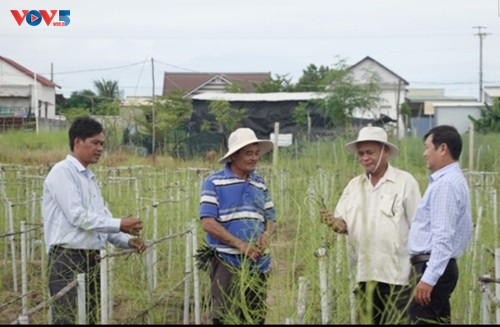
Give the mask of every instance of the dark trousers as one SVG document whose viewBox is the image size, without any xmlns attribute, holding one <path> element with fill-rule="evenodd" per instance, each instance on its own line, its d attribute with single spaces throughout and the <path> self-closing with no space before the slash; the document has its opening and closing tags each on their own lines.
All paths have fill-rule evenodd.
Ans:
<svg viewBox="0 0 500 327">
<path fill-rule="evenodd" d="M 457 284 L 459 274 L 457 265 L 455 259 L 451 259 L 448 264 L 443 274 L 438 280 L 431 293 L 431 302 L 427 305 L 424 306 L 417 304 L 413 299 L 410 305 L 409 311 L 412 324 L 451 324 L 451 313 L 450 298 Z M 417 284 L 420 280 L 427 266 L 427 261 L 413 265 L 412 273 L 412 280 L 415 280 Z"/>
<path fill-rule="evenodd" d="M 248 262 L 244 262 L 240 268 L 232 266 L 219 257 L 215 257 L 212 262 L 211 279 L 211 290 L 212 310 L 211 317 L 215 325 L 234 324 L 251 324 L 264 325 L 267 312 L 266 298 L 267 294 L 267 273 L 253 272 L 250 271 Z"/>
<path fill-rule="evenodd" d="M 100 285 L 100 267 L 97 258 L 99 251 L 95 250 L 81 250 L 67 249 L 57 246 L 52 248 L 49 254 L 48 266 L 49 280 L 49 289 L 51 297 L 55 295 L 71 282 L 76 279 L 79 273 L 85 273 L 86 287 L 86 302 L 87 324 L 93 325 L 97 324 L 99 315 Z M 58 325 L 70 325 L 78 323 L 77 300 L 77 287 L 75 287 L 53 302 L 52 307 L 52 312 L 53 324 Z"/>
<path fill-rule="evenodd" d="M 360 306 L 358 312 L 360 323 L 368 323 L 377 325 L 384 324 L 408 324 L 408 315 L 407 311 L 411 298 L 411 287 L 403 285 L 396 285 L 372 281 L 368 282 L 362 282 L 358 284 L 357 294 Z"/>
</svg>

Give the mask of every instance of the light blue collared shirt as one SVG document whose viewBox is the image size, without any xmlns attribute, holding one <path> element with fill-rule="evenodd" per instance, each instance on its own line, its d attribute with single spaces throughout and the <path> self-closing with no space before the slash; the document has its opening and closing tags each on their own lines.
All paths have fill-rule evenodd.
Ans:
<svg viewBox="0 0 500 327">
<path fill-rule="evenodd" d="M 418 207 L 409 232 L 408 249 L 410 256 L 420 254 L 431 253 L 431 256 L 421 280 L 433 286 L 443 273 L 450 259 L 462 257 L 472 237 L 472 222 L 470 197 L 467 182 L 457 161 L 433 173 L 429 178 L 429 185 Z"/>
<path fill-rule="evenodd" d="M 113 218 L 111 213 L 106 207 L 98 185 L 94 179 L 94 173 L 87 169 L 72 155 L 67 155 L 66 159 L 59 162 L 52 167 L 44 182 L 42 201 L 42 211 L 45 243 L 47 254 L 52 246 L 57 245 L 68 248 L 77 249 L 92 249 L 99 250 L 103 248 L 107 241 L 121 248 L 128 248 L 129 235 L 120 231 L 121 219 Z"/>
</svg>

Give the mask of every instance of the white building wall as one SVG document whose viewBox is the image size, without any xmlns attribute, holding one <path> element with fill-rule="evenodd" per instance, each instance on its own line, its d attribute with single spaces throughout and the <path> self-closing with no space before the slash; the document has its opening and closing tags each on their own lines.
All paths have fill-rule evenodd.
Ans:
<svg viewBox="0 0 500 327">
<path fill-rule="evenodd" d="M 25 72 L 20 71 L 13 66 L 1 60 L 0 61 L 0 88 L 3 86 L 27 86 L 30 88 L 31 104 L 32 108 L 37 108 L 38 106 L 35 102 L 42 101 L 42 108 L 38 111 L 42 114 L 38 117 L 45 118 L 56 119 L 55 108 L 55 87 L 44 85 L 24 73 Z M 35 96 L 35 84 L 37 92 Z M 45 103 L 48 103 L 46 110 Z"/>
<path fill-rule="evenodd" d="M 468 117 L 469 115 L 476 119 L 481 119 L 481 109 L 478 107 L 444 107 L 434 106 L 435 114 L 434 120 L 435 122 L 434 126 L 435 126 L 444 124 L 454 126 L 460 134 L 467 132 L 472 122 Z"/>
<path fill-rule="evenodd" d="M 392 73 L 372 60 L 365 60 L 352 69 L 352 73 L 355 80 L 361 84 L 366 83 L 371 74 L 376 74 L 380 80 L 380 86 L 381 92 L 380 96 L 381 100 L 378 107 L 373 108 L 369 111 L 365 110 L 354 110 L 354 116 L 358 118 L 379 119 L 381 114 L 383 114 L 398 120 L 398 129 L 397 133 L 399 137 L 403 137 L 405 134 L 402 117 L 398 117 L 399 108 L 404 101 L 406 86 L 403 80 L 396 76 Z"/>
</svg>

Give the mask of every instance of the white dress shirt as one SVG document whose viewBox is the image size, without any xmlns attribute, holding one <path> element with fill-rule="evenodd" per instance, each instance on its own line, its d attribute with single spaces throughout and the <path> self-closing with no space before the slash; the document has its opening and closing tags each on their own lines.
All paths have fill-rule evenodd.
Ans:
<svg viewBox="0 0 500 327">
<path fill-rule="evenodd" d="M 335 210 L 335 216 L 343 218 L 347 225 L 349 249 L 355 260 L 357 282 L 374 281 L 397 285 L 408 285 L 411 266 L 407 249 L 408 232 L 415 212 L 421 197 L 418 183 L 412 175 L 405 171 L 392 167 L 390 163 L 384 175 L 374 187 L 365 173 L 351 180 L 343 191 Z"/>
<path fill-rule="evenodd" d="M 52 246 L 57 245 L 67 248 L 76 249 L 92 249 L 99 250 L 103 248 L 107 241 L 121 248 L 128 248 L 129 235 L 120 231 L 121 219 L 112 217 L 111 213 L 106 207 L 99 188 L 94 178 L 94 173 L 87 169 L 72 155 L 68 155 L 65 159 L 54 165 L 44 181 L 42 203 L 42 211 L 45 243 L 48 254 Z"/>
</svg>

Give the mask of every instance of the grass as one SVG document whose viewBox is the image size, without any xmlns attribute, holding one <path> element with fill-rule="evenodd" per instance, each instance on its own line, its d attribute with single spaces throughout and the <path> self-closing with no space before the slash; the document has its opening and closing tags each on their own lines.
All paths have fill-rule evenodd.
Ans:
<svg viewBox="0 0 500 327">
<path fill-rule="evenodd" d="M 329 232 L 319 222 L 318 212 L 321 207 L 333 208 L 344 187 L 351 178 L 360 173 L 360 168 L 353 155 L 346 152 L 343 146 L 348 138 L 340 138 L 309 143 L 299 143 L 288 148 L 279 148 L 278 166 L 273 167 L 271 155 L 266 155 L 259 164 L 258 173 L 265 178 L 270 188 L 278 215 L 278 227 L 272 246 L 273 264 L 269 287 L 269 301 L 268 324 L 280 324 L 297 319 L 299 280 L 307 280 L 306 308 L 303 319 L 305 324 L 322 324 L 319 272 L 320 262 L 327 268 L 327 274 L 330 324 L 352 324 L 350 299 L 352 287 L 346 256 L 346 237 Z M 170 235 L 183 233 L 190 223 L 194 224 L 199 245 L 204 237 L 198 222 L 199 193 L 204 179 L 214 164 L 202 160 L 202 156 L 188 160 L 175 160 L 167 156 L 158 156 L 153 167 L 152 157 L 137 157 L 124 150 L 109 151 L 93 169 L 102 185 L 102 193 L 114 215 L 119 217 L 137 213 L 145 220 L 145 227 L 141 236 L 147 240 L 154 240 Z M 114 302 L 112 323 L 175 324 L 183 322 L 184 290 L 186 240 L 184 235 L 154 245 L 156 252 L 153 268 L 147 268 L 147 254 L 114 258 L 112 291 Z M 493 249 L 497 246 L 496 213 L 494 209 L 499 201 L 491 196 L 498 185 L 498 155 L 500 151 L 500 135 L 477 135 L 473 152 L 469 153 L 468 137 L 464 135 L 464 150 L 461 160 L 462 168 L 468 169 L 469 156 L 474 158 L 475 171 L 492 173 L 475 175 L 471 182 L 471 191 L 476 237 L 463 258 L 459 260 L 460 276 L 458 285 L 452 296 L 452 321 L 458 324 L 480 324 L 479 306 L 481 294 L 477 277 L 494 269 L 493 257 L 484 249 Z M 18 231 L 21 219 L 33 224 L 41 222 L 38 203 L 33 206 L 27 199 L 40 198 L 43 178 L 48 167 L 68 154 L 67 133 L 40 134 L 36 136 L 31 133 L 0 134 L 1 179 L 6 190 L 0 206 L 4 233 L 10 230 L 6 198 L 19 205 L 13 206 L 14 230 Z M 411 172 L 416 178 L 423 194 L 427 186 L 427 172 L 422 154 L 423 144 L 421 139 L 403 139 L 398 144 L 402 153 L 392 161 L 392 165 Z M 40 245 L 41 231 L 37 230 L 28 236 L 34 253 L 29 267 L 28 290 L 33 292 L 28 303 L 31 308 L 46 297 L 43 259 L 44 255 Z M 20 290 L 13 292 L 11 244 L 7 236 L 0 239 L 0 262 L 1 266 L 0 305 L 20 295 Z M 207 272 L 199 272 L 200 289 L 203 322 L 207 323 L 209 289 Z M 0 323 L 10 323 L 20 312 L 20 300 L 0 309 Z M 32 322 L 47 323 L 45 310 L 33 317 Z M 323 246 L 327 248 L 325 257 L 317 257 L 317 250 Z M 156 288 L 150 290 L 152 270 L 156 275 Z M 16 258 L 20 258 L 19 237 L 16 237 Z M 17 270 L 19 284 L 21 266 Z M 193 309 L 192 296 L 189 305 Z"/>
</svg>

